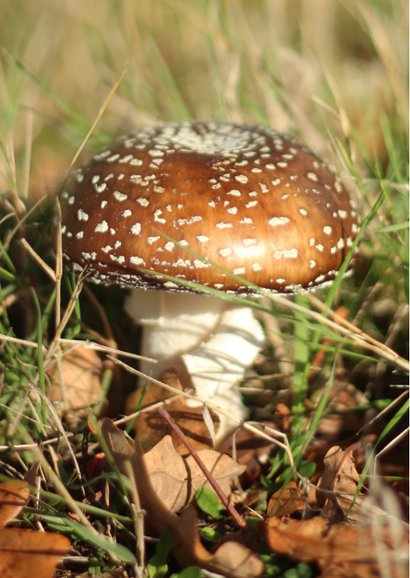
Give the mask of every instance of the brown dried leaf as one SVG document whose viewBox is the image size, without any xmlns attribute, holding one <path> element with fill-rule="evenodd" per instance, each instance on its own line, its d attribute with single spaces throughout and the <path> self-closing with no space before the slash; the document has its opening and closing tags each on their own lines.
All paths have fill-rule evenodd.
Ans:
<svg viewBox="0 0 410 578">
<path fill-rule="evenodd" d="M 205 422 L 201 406 L 191 408 L 183 396 L 175 397 L 174 393 L 154 383 L 150 382 L 144 390 L 138 390 L 131 395 L 127 402 L 127 412 L 132 413 L 137 408 L 147 408 L 153 404 L 154 410 L 141 412 L 136 419 L 134 428 L 136 433 L 136 439 L 145 447 L 151 447 L 157 443 L 166 435 L 171 435 L 176 450 L 183 455 L 188 453 L 185 446 L 170 427 L 159 415 L 156 410 L 158 402 L 174 397 L 166 406 L 168 412 L 186 435 L 196 450 L 212 447 L 212 437 Z M 159 380 L 182 392 L 185 388 L 174 370 L 171 369 L 162 373 Z M 215 424 L 218 424 L 218 417 L 209 409 L 209 413 Z"/>
<path fill-rule="evenodd" d="M 353 454 L 354 445 L 344 451 L 338 446 L 334 446 L 327 451 L 324 460 L 324 471 L 318 483 L 316 495 L 318 505 L 323 508 L 325 515 L 331 519 L 338 517 L 338 511 L 344 515 L 348 513 L 352 513 L 353 509 L 358 510 L 361 506 L 361 502 L 356 499 L 355 504 L 353 501 L 360 480 L 360 476 L 356 469 Z"/>
<path fill-rule="evenodd" d="M 63 357 L 59 361 L 50 368 L 49 373 L 50 385 L 47 392 L 49 399 L 54 402 L 59 402 L 59 411 L 66 413 L 70 412 L 77 418 L 84 415 L 88 408 L 100 402 L 102 393 L 101 386 L 102 360 L 95 351 L 81 345 L 74 348 L 66 349 Z"/>
<path fill-rule="evenodd" d="M 228 456 L 214 450 L 201 450 L 197 453 L 203 463 L 218 483 L 225 494 L 229 496 L 232 490 L 232 481 L 244 472 L 246 468 L 236 462 Z M 206 487 L 211 488 L 202 471 L 191 455 L 186 458 L 186 463 L 189 470 L 193 493 L 197 490 Z"/>
<path fill-rule="evenodd" d="M 28 500 L 29 496 L 29 487 L 26 481 L 12 480 L 0 484 L 0 528 L 2 528 L 12 519 L 18 516 L 21 510 Z"/>
<path fill-rule="evenodd" d="M 266 520 L 266 536 L 269 547 L 275 552 L 301 561 L 316 562 L 322 570 L 322 576 L 336 576 L 350 578 L 368 578 L 378 576 L 380 560 L 384 560 L 389 570 L 388 577 L 397 578 L 403 576 L 402 571 L 407 566 L 404 558 L 400 561 L 400 553 L 397 547 L 397 541 L 390 538 L 387 526 L 380 526 L 376 533 L 373 526 L 352 526 L 345 524 L 336 524 L 329 527 L 327 522 L 323 518 L 317 517 L 305 520 L 286 519 L 282 520 L 276 517 Z M 404 539 L 403 531 L 399 547 L 403 548 L 401 555 L 405 554 Z"/>
<path fill-rule="evenodd" d="M 148 452 L 144 456 L 145 463 L 153 488 L 166 507 L 173 512 L 178 512 L 192 500 L 196 490 L 205 487 L 211 487 L 205 476 L 192 456 L 185 459 L 175 450 L 171 437 L 167 435 Z M 198 455 L 221 487 L 223 492 L 228 496 L 232 493 L 232 481 L 244 471 L 244 467 L 239 465 L 230 457 L 213 450 L 199 450 Z"/>
<path fill-rule="evenodd" d="M 303 561 L 310 561 L 317 560 L 321 552 L 322 542 L 322 537 L 327 527 L 327 522 L 322 518 L 316 517 L 305 520 L 297 520 L 289 518 L 282 520 L 276 517 L 266 519 L 266 534 L 267 542 L 272 551 L 284 555 Z"/>
<path fill-rule="evenodd" d="M 101 421 L 101 431 L 109 450 L 119 469 L 124 475 L 128 476 L 131 468 L 132 470 L 142 508 L 149 512 L 149 516 L 145 518 L 148 525 L 153 532 L 159 533 L 168 526 L 172 528 L 177 524 L 178 519 L 176 515 L 168 509 L 156 493 L 151 481 L 151 477 L 148 471 L 145 461 L 143 452 L 139 444 L 131 446 L 123 433 L 108 417 Z"/>
<path fill-rule="evenodd" d="M 58 534 L 41 532 L 17 528 L 3 528 L 8 522 L 19 514 L 29 497 L 29 486 L 26 481 L 14 480 L 0 484 L 0 578 L 25 578 L 33 576 L 37 578 L 51 578 L 57 563 L 70 547 L 70 541 L 65 537 Z"/>
<path fill-rule="evenodd" d="M 256 578 L 264 573 L 264 566 L 261 560 L 248 548 L 241 543 L 230 540 L 222 544 L 213 555 L 212 560 L 212 565 L 215 569 L 219 567 L 225 576 L 230 576 L 233 578 Z"/>
<path fill-rule="evenodd" d="M 285 488 L 277 490 L 271 497 L 268 504 L 267 513 L 269 517 L 274 516 L 281 517 L 290 515 L 297 511 L 304 511 L 306 504 L 306 499 L 302 494 L 298 486 L 294 481 L 289 482 Z"/>
<path fill-rule="evenodd" d="M 103 419 L 101 429 L 107 444 L 120 469 L 127 475 L 127 463 L 133 468 L 134 479 L 142 506 L 146 512 L 145 520 L 152 530 L 158 534 L 168 527 L 172 527 L 174 539 L 172 549 L 174 556 L 182 567 L 197 565 L 212 572 L 216 572 L 222 574 L 228 578 L 256 578 L 263 573 L 264 565 L 256 555 L 244 546 L 230 550 L 222 550 L 220 556 L 208 552 L 201 543 L 197 528 L 197 521 L 195 509 L 191 506 L 185 509 L 181 516 L 177 516 L 166 507 L 155 491 L 146 464 L 143 453 L 138 445 L 134 448 L 130 446 L 122 432 L 108 419 Z"/>
<path fill-rule="evenodd" d="M 3 578 L 26 578 L 34 576 L 37 578 L 51 578 L 58 562 L 65 554 L 70 546 L 70 541 L 64 536 L 54 533 L 45 533 L 31 530 L 15 528 L 6 528 L 0 530 L 0 576 Z"/>
<path fill-rule="evenodd" d="M 188 497 L 191 493 L 188 488 L 188 477 L 187 468 L 184 460 L 175 449 L 170 436 L 167 435 L 148 452 L 144 456 L 144 461 L 154 490 L 166 507 L 173 512 L 177 512 L 187 505 Z"/>
</svg>

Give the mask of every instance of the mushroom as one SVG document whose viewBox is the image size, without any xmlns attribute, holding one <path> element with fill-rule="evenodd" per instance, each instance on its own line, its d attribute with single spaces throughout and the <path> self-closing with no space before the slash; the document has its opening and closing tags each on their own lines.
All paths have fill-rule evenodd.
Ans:
<svg viewBox="0 0 410 578">
<path fill-rule="evenodd" d="M 240 420 L 246 415 L 237 387 L 246 367 L 251 364 L 264 343 L 264 333 L 251 308 L 200 293 L 197 285 L 234 294 L 252 295 L 256 285 L 274 292 L 293 293 L 322 286 L 334 279 L 352 244 L 357 228 L 355 207 L 343 185 L 316 155 L 293 138 L 263 127 L 211 122 L 181 122 L 145 128 L 125 136 L 94 156 L 89 164 L 77 170 L 66 183 L 61 194 L 64 256 L 75 271 L 86 270 L 90 279 L 107 284 L 116 283 L 132 289 L 126 301 L 126 311 L 143 325 L 142 355 L 160 360 L 153 376 L 174 364 L 187 371 L 199 400 L 213 402 Z M 223 415 L 220 438 L 236 425 Z M 149 375 L 153 371 L 144 363 L 141 369 Z"/>
</svg>

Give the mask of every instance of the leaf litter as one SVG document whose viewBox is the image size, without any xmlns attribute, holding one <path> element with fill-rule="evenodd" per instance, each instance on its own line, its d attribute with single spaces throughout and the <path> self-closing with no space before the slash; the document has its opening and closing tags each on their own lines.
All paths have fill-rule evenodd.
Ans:
<svg viewBox="0 0 410 578">
<path fill-rule="evenodd" d="M 354 458 L 354 445 L 343 451 L 340 447 L 335 446 L 329 449 L 324 459 L 324 471 L 317 485 L 315 495 L 311 491 L 305 492 L 291 481 L 285 489 L 277 492 L 272 496 L 268 506 L 268 513 L 274 514 L 265 521 L 265 533 L 267 542 L 272 551 L 299 561 L 312 562 L 318 566 L 322 577 L 368 578 L 385 575 L 391 578 L 403 578 L 408 575 L 408 526 L 372 503 L 371 495 L 361 489 L 361 477 L 356 469 Z"/>
<path fill-rule="evenodd" d="M 29 484 L 19 480 L 11 480 L 0 484 L 0 577 L 5 578 L 47 578 L 51 578 L 58 563 L 68 550 L 70 546 L 70 542 L 68 538 L 60 534 L 49 532 L 43 532 L 15 527 L 6 527 L 13 519 L 18 516 L 30 497 Z"/>
<path fill-rule="evenodd" d="M 209 552 L 202 544 L 199 535 L 197 523 L 197 512 L 191 503 L 178 515 L 167 506 L 155 489 L 141 448 L 139 444 L 132 446 L 118 427 L 110 419 L 103 419 L 101 426 L 102 434 L 110 452 L 120 471 L 126 475 L 132 470 L 141 506 L 146 512 L 145 519 L 147 530 L 159 536 L 166 528 L 172 528 L 173 534 L 172 553 L 182 568 L 195 565 L 212 572 L 221 574 L 229 578 L 251 578 L 261 576 L 264 570 L 264 565 L 258 556 L 250 549 L 242 543 L 232 540 L 227 540 L 213 552 Z M 211 456 L 211 464 L 215 463 L 215 456 Z M 196 472 L 195 477 L 199 480 L 200 474 Z M 172 478 L 168 477 L 168 484 Z M 164 443 L 169 445 L 169 440 Z M 201 485 L 205 484 L 203 479 Z"/>
<path fill-rule="evenodd" d="M 192 500 L 196 491 L 205 487 L 210 487 L 209 483 L 191 455 L 185 458 L 178 453 L 173 445 L 171 437 L 167 435 L 148 452 L 144 456 L 144 461 L 154 490 L 165 505 L 173 512 L 177 512 L 189 504 Z M 205 449 L 198 452 L 204 464 L 219 484 L 224 493 L 230 497 L 232 491 L 232 483 L 246 468 L 238 464 L 231 458 L 214 450 Z"/>
</svg>

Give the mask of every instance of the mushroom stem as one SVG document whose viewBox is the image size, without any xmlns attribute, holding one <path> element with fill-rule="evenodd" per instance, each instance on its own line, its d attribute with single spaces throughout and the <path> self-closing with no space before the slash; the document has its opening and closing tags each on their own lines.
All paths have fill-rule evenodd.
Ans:
<svg viewBox="0 0 410 578">
<path fill-rule="evenodd" d="M 221 415 L 217 441 L 221 440 L 245 418 L 247 413 L 240 396 L 239 384 L 247 367 L 251 364 L 264 344 L 264 334 L 250 307 L 238 307 L 220 299 L 204 295 L 171 293 L 152 291 L 133 290 L 128 297 L 126 303 L 126 311 L 143 326 L 142 355 L 156 359 L 158 362 L 155 366 L 143 361 L 140 368 L 143 373 L 155 377 L 171 367 L 188 376 L 197 396 L 201 402 L 210 401 L 232 415 L 232 421 Z"/>
<path fill-rule="evenodd" d="M 143 338 L 141 354 L 147 357 L 152 357 L 157 360 L 166 357 L 173 357 L 199 346 L 218 325 L 227 303 L 220 299 L 201 294 L 173 293 L 155 290 L 132 289 L 125 302 L 125 308 L 128 314 L 139 324 L 143 326 Z M 152 371 L 152 365 L 145 361 L 140 369 L 149 375 Z"/>
</svg>

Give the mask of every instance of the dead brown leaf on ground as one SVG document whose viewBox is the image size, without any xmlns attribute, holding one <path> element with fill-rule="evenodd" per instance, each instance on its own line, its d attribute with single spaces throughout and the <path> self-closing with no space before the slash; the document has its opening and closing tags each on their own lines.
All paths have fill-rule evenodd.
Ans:
<svg viewBox="0 0 410 578">
<path fill-rule="evenodd" d="M 176 450 L 183 455 L 187 454 L 186 447 L 167 424 L 158 414 L 156 410 L 159 403 L 168 400 L 166 407 L 168 412 L 197 450 L 213 447 L 212 437 L 204 420 L 201 407 L 191 407 L 183 396 L 168 390 L 153 382 L 149 382 L 147 386 L 138 390 L 132 394 L 127 401 L 127 413 L 132 413 L 140 409 L 146 409 L 137 416 L 134 427 L 136 434 L 136 438 L 142 445 L 148 449 L 156 444 L 166 435 L 171 435 Z M 164 373 L 157 379 L 181 392 L 185 389 L 179 378 L 172 369 Z M 210 411 L 216 430 L 219 422 L 217 415 Z M 147 410 L 150 406 L 154 406 L 152 411 Z"/>
<path fill-rule="evenodd" d="M 19 514 L 29 497 L 29 487 L 27 483 L 22 481 L 10 481 L 0 484 L 0 577 L 5 578 L 51 578 L 58 562 L 70 547 L 70 541 L 64 536 L 54 533 L 48 533 L 25 529 L 3 527 Z"/>
<path fill-rule="evenodd" d="M 70 547 L 69 539 L 59 534 L 41 532 L 32 530 L 15 528 L 5 528 L 0 531 L 0 575 L 4 578 L 31 578 L 34 576 L 37 578 L 51 578 L 57 564 Z"/>
<path fill-rule="evenodd" d="M 210 487 L 204 475 L 192 457 L 183 458 L 175 449 L 171 437 L 167 435 L 151 450 L 144 455 L 144 460 L 154 489 L 160 498 L 171 511 L 178 512 L 192 500 L 196 490 L 205 487 Z M 232 491 L 232 481 L 244 471 L 244 467 L 238 464 L 228 456 L 213 450 L 199 450 L 198 454 L 204 464 L 219 484 L 224 493 L 229 497 Z"/>
<path fill-rule="evenodd" d="M 315 563 L 320 569 L 323 578 L 374 578 L 382 575 L 391 578 L 401 578 L 407 576 L 408 558 L 408 529 L 406 524 L 371 504 L 370 497 L 360 494 L 356 497 L 360 476 L 355 465 L 354 452 L 357 446 L 353 445 L 344 450 L 337 446 L 330 448 L 324 459 L 324 470 L 316 491 L 316 503 L 311 491 L 307 498 L 299 486 L 292 481 L 283 489 L 278 491 L 271 497 L 268 507 L 268 513 L 272 516 L 266 520 L 265 526 L 267 542 L 272 551 L 299 561 Z M 306 505 L 315 506 L 315 510 L 306 509 Z M 320 507 L 320 514 L 312 516 L 313 511 L 317 512 Z M 297 513 L 298 519 L 293 517 Z"/>
<path fill-rule="evenodd" d="M 323 578 L 339 577 L 354 578 L 373 578 L 382 575 L 380 569 L 384 569 L 384 575 L 390 578 L 401 578 L 407 576 L 408 562 L 408 549 L 405 530 L 403 526 L 397 526 L 393 527 L 383 523 L 373 525 L 353 526 L 343 523 L 331 525 L 319 516 L 304 520 L 271 518 L 266 521 L 266 536 L 267 542 L 272 551 L 304 562 L 315 562 L 319 567 Z"/>
<path fill-rule="evenodd" d="M 0 484 L 0 528 L 4 528 L 7 523 L 14 518 L 17 517 L 23 507 L 27 503 L 30 494 L 27 482 L 20 480 L 11 480 Z"/>
<path fill-rule="evenodd" d="M 218 483 L 223 492 L 230 497 L 232 490 L 232 482 L 245 471 L 245 467 L 239 464 L 227 455 L 213 450 L 204 449 L 199 451 L 198 454 L 202 462 L 211 473 L 214 478 Z M 186 458 L 186 462 L 190 475 L 193 492 L 204 487 L 210 488 L 211 487 L 198 465 L 191 455 Z"/>
<path fill-rule="evenodd" d="M 132 473 L 142 508 L 146 511 L 145 521 L 150 531 L 158 535 L 167 528 L 173 528 L 173 543 L 172 550 L 175 557 L 181 567 L 195 565 L 230 578 L 256 578 L 263 573 L 264 565 L 257 555 L 244 545 L 228 540 L 213 553 L 209 552 L 201 543 L 198 532 L 196 511 L 192 505 L 185 509 L 180 516 L 171 511 L 162 500 L 153 486 L 151 476 L 147 467 L 143 452 L 138 444 L 134 447 L 130 445 L 123 433 L 108 419 L 104 419 L 101 424 L 102 433 L 113 458 L 122 473 L 128 476 Z"/>
<path fill-rule="evenodd" d="M 102 360 L 95 351 L 82 345 L 63 350 L 63 356 L 51 366 L 48 373 L 49 383 L 47 394 L 50 400 L 58 403 L 58 409 L 60 413 L 70 414 L 71 418 L 75 421 L 80 417 L 86 415 L 90 408 L 101 402 L 102 389 L 101 384 L 101 377 L 103 365 Z"/>
<path fill-rule="evenodd" d="M 324 458 L 324 471 L 318 483 L 316 491 L 316 497 L 318 505 L 323 511 L 323 515 L 332 521 L 337 521 L 342 519 L 347 515 L 350 521 L 353 521 L 356 516 L 360 517 L 362 509 L 363 499 L 363 495 L 356 495 L 360 477 L 355 465 L 354 454 L 355 445 L 343 450 L 338 446 L 334 446 L 329 449 Z"/>
<path fill-rule="evenodd" d="M 268 503 L 267 513 L 268 517 L 276 516 L 280 518 L 286 516 L 293 514 L 296 512 L 302 512 L 305 510 L 307 503 L 307 499 L 300 488 L 295 482 L 291 481 L 283 488 L 276 491 L 271 497 Z"/>
<path fill-rule="evenodd" d="M 184 460 L 174 447 L 171 437 L 167 435 L 148 452 L 144 456 L 144 460 L 151 482 L 153 488 L 161 500 L 168 509 L 173 512 L 177 512 L 187 505 L 190 492 L 188 485 L 188 474 L 186 464 Z"/>
</svg>

